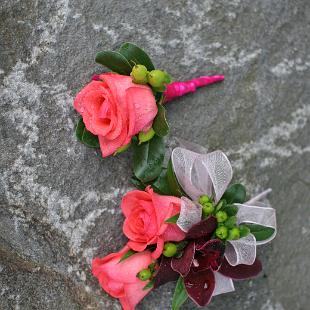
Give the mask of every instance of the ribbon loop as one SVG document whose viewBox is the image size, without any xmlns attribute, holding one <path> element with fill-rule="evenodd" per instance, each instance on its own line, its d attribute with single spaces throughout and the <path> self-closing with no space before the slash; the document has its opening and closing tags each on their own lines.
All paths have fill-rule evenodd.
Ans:
<svg viewBox="0 0 310 310">
<path fill-rule="evenodd" d="M 189 232 L 187 231 L 195 224 L 201 221 L 202 211 L 202 207 L 197 203 L 192 202 L 192 201 L 185 197 L 181 197 L 181 208 L 180 215 L 177 221 L 177 224 L 179 228 L 185 232 Z"/>
<path fill-rule="evenodd" d="M 256 256 L 256 240 L 253 234 L 249 234 L 248 236 L 241 238 L 237 240 L 232 240 L 227 242 L 225 253 L 225 256 L 228 262 L 231 266 L 235 266 L 240 264 L 251 265 L 254 263 Z"/>
<path fill-rule="evenodd" d="M 218 272 L 214 272 L 215 282 L 215 286 L 212 297 L 213 296 L 219 295 L 221 294 L 235 291 L 234 285 L 232 279 L 225 276 Z"/>
</svg>

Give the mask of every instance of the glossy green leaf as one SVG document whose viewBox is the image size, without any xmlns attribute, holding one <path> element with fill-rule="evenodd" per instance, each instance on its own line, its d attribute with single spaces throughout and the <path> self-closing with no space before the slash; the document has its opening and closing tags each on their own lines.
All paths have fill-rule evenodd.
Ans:
<svg viewBox="0 0 310 310">
<path fill-rule="evenodd" d="M 142 190 L 146 190 L 144 189 L 148 186 L 136 178 L 134 177 L 132 177 L 131 180 L 132 183 L 137 189 Z"/>
<path fill-rule="evenodd" d="M 257 241 L 261 241 L 265 240 L 269 238 L 273 235 L 274 231 L 274 229 L 269 227 L 261 226 L 263 225 L 253 224 L 243 224 L 250 229 L 250 231 L 255 237 Z"/>
<path fill-rule="evenodd" d="M 225 211 L 226 212 L 228 216 L 235 216 L 237 214 L 238 210 L 238 208 L 236 206 L 232 205 L 226 205 L 226 206 L 221 208 L 221 211 Z"/>
<path fill-rule="evenodd" d="M 134 145 L 133 166 L 133 170 L 136 177 L 141 181 L 145 183 L 153 180 L 157 178 L 160 174 L 162 170 L 162 164 L 164 159 L 165 147 L 163 138 L 155 135 L 151 140 L 145 143 L 139 144 L 135 143 Z"/>
<path fill-rule="evenodd" d="M 177 214 L 165 220 L 165 223 L 175 224 L 176 223 L 178 219 L 180 214 Z"/>
<path fill-rule="evenodd" d="M 186 196 L 186 195 L 179 184 L 174 173 L 172 165 L 171 159 L 169 160 L 167 171 L 167 180 L 171 193 L 171 195 L 179 197 Z"/>
<path fill-rule="evenodd" d="M 159 176 L 154 182 L 152 185 L 152 187 L 154 190 L 156 192 L 163 195 L 170 195 L 170 188 L 168 183 L 166 173 L 167 175 L 167 168 L 166 170 L 164 167 Z"/>
<path fill-rule="evenodd" d="M 158 112 L 154 120 L 153 124 L 153 128 L 155 132 L 158 136 L 162 137 L 166 136 L 169 132 L 169 126 L 166 117 L 166 110 L 162 104 L 160 103 L 157 104 L 158 110 Z"/>
<path fill-rule="evenodd" d="M 149 283 L 144 286 L 143 290 L 147 290 L 153 288 L 155 281 L 156 280 L 152 280 L 148 282 Z"/>
<path fill-rule="evenodd" d="M 132 67 L 128 61 L 121 53 L 113 51 L 101 51 L 103 52 L 98 52 L 96 55 L 95 61 L 100 64 L 108 68 L 114 72 L 124 75 L 130 75 L 132 68 Z"/>
<path fill-rule="evenodd" d="M 136 251 L 130 249 L 130 250 L 127 251 L 121 258 L 119 262 L 119 263 L 125 260 L 130 257 L 136 253 Z"/>
<path fill-rule="evenodd" d="M 225 192 L 222 198 L 225 199 L 228 204 L 239 203 L 244 203 L 246 199 L 246 191 L 245 187 L 241 184 L 234 184 L 230 186 L 229 187 Z"/>
<path fill-rule="evenodd" d="M 175 289 L 172 302 L 172 310 L 176 310 L 180 309 L 180 308 L 186 300 L 187 300 L 188 296 L 184 283 L 184 281 L 182 277 L 179 277 Z"/>
<path fill-rule="evenodd" d="M 98 136 L 94 135 L 86 129 L 85 125 L 82 118 L 81 117 L 76 127 L 76 131 L 75 132 L 78 139 L 78 140 L 84 144 L 89 147 L 95 148 L 99 148 L 100 146 Z"/>
<path fill-rule="evenodd" d="M 119 51 L 128 61 L 132 66 L 136 64 L 141 64 L 143 65 L 150 71 L 154 70 L 155 68 L 150 58 L 146 52 L 136 45 L 132 43 L 126 42 L 121 47 Z"/>
</svg>

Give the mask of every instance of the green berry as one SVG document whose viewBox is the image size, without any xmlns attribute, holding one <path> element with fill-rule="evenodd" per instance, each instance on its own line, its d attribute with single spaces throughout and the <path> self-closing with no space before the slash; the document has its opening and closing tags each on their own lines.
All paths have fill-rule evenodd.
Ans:
<svg viewBox="0 0 310 310">
<path fill-rule="evenodd" d="M 199 202 L 202 206 L 203 205 L 206 203 L 209 203 L 210 201 L 210 199 L 208 195 L 202 195 L 201 197 L 200 195 Z"/>
<path fill-rule="evenodd" d="M 141 84 L 146 84 L 148 80 L 147 78 L 148 72 L 147 68 L 143 65 L 138 64 L 133 67 L 133 68 L 130 75 L 131 75 L 132 78 L 134 83 Z"/>
<path fill-rule="evenodd" d="M 233 227 L 235 228 L 230 229 L 228 235 L 228 239 L 231 240 L 236 240 L 240 238 L 240 232 L 238 227 Z"/>
<path fill-rule="evenodd" d="M 250 232 L 250 230 L 247 226 L 243 225 L 239 225 L 240 238 L 246 237 Z"/>
<path fill-rule="evenodd" d="M 177 252 L 177 246 L 173 243 L 167 242 L 169 243 L 165 243 L 164 248 L 163 255 L 167 257 L 173 257 Z"/>
<path fill-rule="evenodd" d="M 225 226 L 229 229 L 231 229 L 235 227 L 236 226 L 237 218 L 236 216 L 232 216 L 228 218 L 225 222 Z"/>
<path fill-rule="evenodd" d="M 206 203 L 203 204 L 202 212 L 204 217 L 206 217 L 213 213 L 215 208 L 214 207 L 212 203 L 210 202 Z"/>
<path fill-rule="evenodd" d="M 147 76 L 148 82 L 153 88 L 160 90 L 165 88 L 165 85 L 171 82 L 171 79 L 167 72 L 160 70 L 151 70 L 153 71 L 149 72 Z"/>
<path fill-rule="evenodd" d="M 224 226 L 221 226 L 217 228 L 215 232 L 216 236 L 221 239 L 225 239 L 227 237 L 228 233 L 228 229 Z"/>
<path fill-rule="evenodd" d="M 226 212 L 224 211 L 218 211 L 215 216 L 216 216 L 216 218 L 219 223 L 224 222 L 227 220 L 228 216 Z"/>
<path fill-rule="evenodd" d="M 151 278 L 152 274 L 150 270 L 148 269 L 144 269 L 142 270 L 138 273 L 138 277 L 141 281 L 145 281 Z"/>
<path fill-rule="evenodd" d="M 147 131 L 148 132 L 143 132 L 141 131 L 138 136 L 139 141 L 139 145 L 140 144 L 144 142 L 146 142 L 152 139 L 155 134 L 155 132 L 152 128 Z"/>
</svg>

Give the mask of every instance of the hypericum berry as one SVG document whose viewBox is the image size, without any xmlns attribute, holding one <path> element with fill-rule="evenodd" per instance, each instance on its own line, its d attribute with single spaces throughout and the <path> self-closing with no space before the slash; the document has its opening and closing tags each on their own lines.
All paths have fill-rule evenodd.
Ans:
<svg viewBox="0 0 310 310">
<path fill-rule="evenodd" d="M 199 203 L 202 205 L 206 204 L 204 203 L 209 203 L 210 201 L 210 199 L 208 195 L 203 195 L 199 197 Z"/>
<path fill-rule="evenodd" d="M 164 71 L 160 70 L 151 70 L 153 71 L 149 72 L 147 76 L 148 82 L 153 88 L 159 91 L 164 91 L 165 89 L 166 84 L 170 83 L 171 81 L 171 79 L 168 73 Z"/>
<path fill-rule="evenodd" d="M 163 255 L 167 257 L 173 257 L 177 252 L 177 246 L 173 243 L 167 242 L 166 244 L 165 242 L 164 248 Z"/>
<path fill-rule="evenodd" d="M 240 238 L 240 232 L 238 227 L 233 227 L 235 228 L 230 229 L 228 235 L 228 239 L 231 240 L 236 240 Z"/>
<path fill-rule="evenodd" d="M 204 203 L 202 209 L 203 216 L 206 217 L 213 213 L 215 208 L 214 207 L 212 203 L 210 202 L 206 203 Z"/>
<path fill-rule="evenodd" d="M 216 218 L 219 223 L 224 222 L 227 220 L 228 216 L 226 212 L 224 211 L 218 211 L 215 216 L 216 216 Z"/>
<path fill-rule="evenodd" d="M 240 234 L 240 238 L 246 237 L 250 232 L 250 230 L 247 226 L 243 225 L 239 225 L 239 228 L 238 226 Z"/>
<path fill-rule="evenodd" d="M 148 269 L 144 269 L 140 271 L 137 276 L 140 280 L 145 281 L 151 278 L 152 274 L 150 270 Z"/>
<path fill-rule="evenodd" d="M 134 66 L 130 74 L 132 78 L 134 83 L 141 84 L 146 84 L 148 81 L 148 77 L 147 79 L 148 72 L 147 68 L 144 65 L 138 64 Z"/>
<path fill-rule="evenodd" d="M 228 229 L 224 226 L 221 226 L 217 228 L 215 232 L 216 236 L 221 239 L 223 239 L 227 238 L 228 233 Z"/>
<path fill-rule="evenodd" d="M 140 144 L 144 142 L 146 142 L 152 139 L 155 134 L 155 130 L 154 132 L 153 128 L 150 128 L 147 132 L 143 132 L 141 131 L 138 136 L 139 141 L 139 145 Z"/>
</svg>

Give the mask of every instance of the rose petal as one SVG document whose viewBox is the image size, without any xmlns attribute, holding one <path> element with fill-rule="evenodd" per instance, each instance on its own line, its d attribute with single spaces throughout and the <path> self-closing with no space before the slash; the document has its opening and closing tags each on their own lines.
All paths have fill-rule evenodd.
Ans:
<svg viewBox="0 0 310 310">
<path fill-rule="evenodd" d="M 190 298 L 199 306 L 203 306 L 207 305 L 210 301 L 215 287 L 215 279 L 213 271 L 207 268 L 207 270 L 196 272 L 192 270 L 189 273 L 184 279 L 184 284 Z"/>
<path fill-rule="evenodd" d="M 179 273 L 180 275 L 184 277 L 189 273 L 190 269 L 191 268 L 195 253 L 195 244 L 196 243 L 192 242 L 187 245 L 181 258 L 172 258 L 171 265 L 172 269 Z"/>
<path fill-rule="evenodd" d="M 217 221 L 215 217 L 211 216 L 206 219 L 203 220 L 196 224 L 188 231 L 186 235 L 186 239 L 195 239 L 205 237 L 211 237 L 211 236 L 217 227 Z"/>
<path fill-rule="evenodd" d="M 179 278 L 179 274 L 172 269 L 171 264 L 171 258 L 167 258 L 163 256 L 162 256 L 160 265 L 155 277 L 154 288 L 156 288 L 168 282 L 175 281 Z"/>
<path fill-rule="evenodd" d="M 252 278 L 257 276 L 262 270 L 262 265 L 259 259 L 256 259 L 253 265 L 247 265 L 241 264 L 236 266 L 232 266 L 228 263 L 226 259 L 224 259 L 221 266 L 219 270 L 220 273 L 235 280 L 243 280 Z"/>
</svg>

